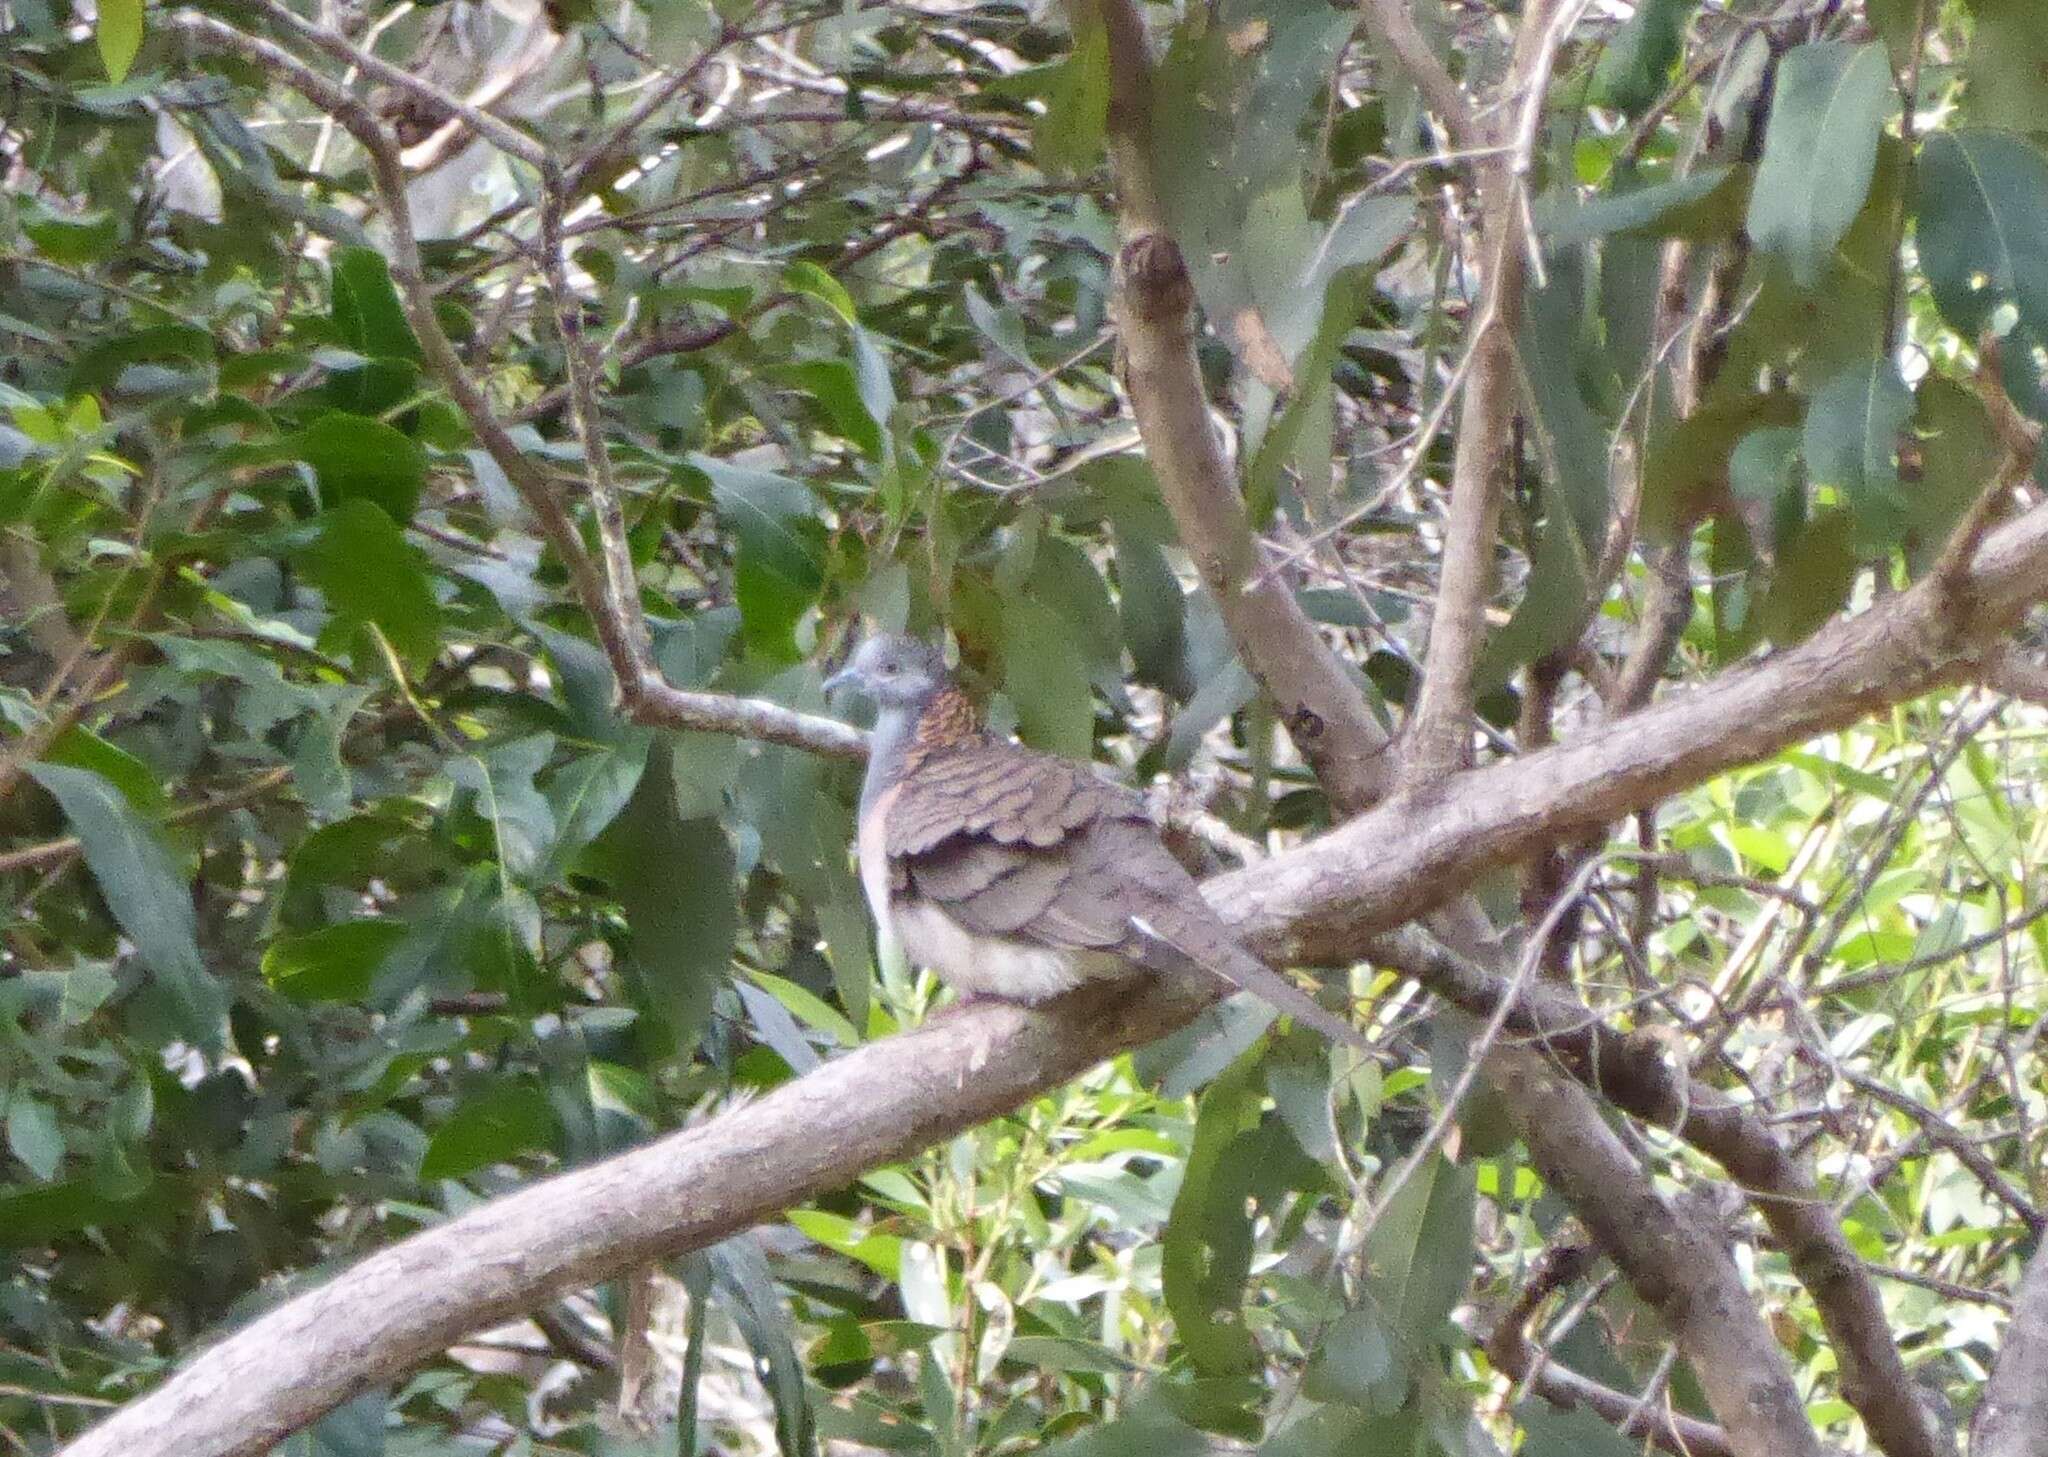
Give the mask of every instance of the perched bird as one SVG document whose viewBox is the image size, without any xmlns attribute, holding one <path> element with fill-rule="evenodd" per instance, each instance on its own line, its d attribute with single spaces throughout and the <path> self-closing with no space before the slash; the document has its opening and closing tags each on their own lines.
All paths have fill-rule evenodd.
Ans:
<svg viewBox="0 0 2048 1457">
<path fill-rule="evenodd" d="M 986 732 L 971 701 L 953 684 L 937 649 L 912 637 L 887 635 L 868 638 L 826 685 L 828 693 L 858 687 L 879 708 L 858 813 L 857 849 L 862 886 L 880 932 L 964 996 L 1033 1004 L 1097 980 L 1200 970 L 1258 996 L 1331 1038 L 1369 1052 L 1363 1034 L 1246 950 L 1208 904 L 1190 873 L 1168 852 L 1136 793 L 1106 781 L 1088 766 L 1006 742 Z"/>
</svg>

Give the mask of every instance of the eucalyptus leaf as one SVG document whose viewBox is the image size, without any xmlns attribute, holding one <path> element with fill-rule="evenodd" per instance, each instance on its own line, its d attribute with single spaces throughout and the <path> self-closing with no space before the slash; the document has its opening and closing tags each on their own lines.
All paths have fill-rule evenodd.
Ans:
<svg viewBox="0 0 2048 1457">
<path fill-rule="evenodd" d="M 1785 257 L 1799 286 L 1811 289 L 1820 283 L 1836 250 L 1862 206 L 1874 172 L 1881 129 L 1893 103 L 1892 77 L 1883 44 L 1816 40 L 1793 48 L 1780 60 L 1775 98 L 1749 209 L 1747 232 L 1759 248 Z"/>
<path fill-rule="evenodd" d="M 226 990 L 203 964 L 198 948 L 189 879 L 179 870 L 157 827 L 142 816 L 107 779 L 88 769 L 36 762 L 27 771 L 56 798 L 83 846 L 84 857 L 112 915 L 177 1006 L 181 1033 L 200 1049 L 210 1051 L 221 1046 L 228 1000 Z"/>
</svg>

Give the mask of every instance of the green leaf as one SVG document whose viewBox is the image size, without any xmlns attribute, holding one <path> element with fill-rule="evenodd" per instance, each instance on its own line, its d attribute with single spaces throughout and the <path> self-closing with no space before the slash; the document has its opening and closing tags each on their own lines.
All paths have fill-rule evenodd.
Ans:
<svg viewBox="0 0 2048 1457">
<path fill-rule="evenodd" d="M 1662 429 L 1653 439 L 1645 464 L 1641 521 L 1643 533 L 1654 540 L 1668 540 L 1717 508 L 1725 491 L 1729 461 L 1740 440 L 1760 426 L 1794 426 L 1803 419 L 1802 400 L 1786 391 L 1735 394 L 1702 406 L 1691 415 Z"/>
<path fill-rule="evenodd" d="M 862 399 L 853 366 L 846 361 L 821 359 L 788 364 L 773 370 L 774 376 L 791 383 L 818 403 L 833 432 L 850 442 L 871 458 L 880 458 L 883 448 L 883 430 Z"/>
<path fill-rule="evenodd" d="M 1980 130 L 1933 131 L 1921 151 L 1915 207 L 1917 248 L 1933 295 L 1946 320 L 1972 344 L 1999 305 L 2010 300 L 2037 333 L 2048 332 L 2048 152 L 2018 134 Z"/>
<path fill-rule="evenodd" d="M 1398 198 L 1365 198 L 1328 229 L 1309 217 L 1303 172 L 1313 156 L 1301 143 L 1300 124 L 1354 28 L 1352 16 L 1327 7 L 1262 4 L 1231 25 L 1212 24 L 1198 11 L 1179 24 L 1153 79 L 1154 160 L 1167 217 L 1206 313 L 1243 345 L 1246 320 L 1260 325 L 1290 363 L 1315 335 L 1322 316 L 1328 282 L 1346 265 L 1355 263 L 1386 227 L 1398 238 L 1409 204 Z"/>
<path fill-rule="evenodd" d="M 1921 460 L 1920 480 L 1905 493 L 1909 524 L 1916 535 L 1916 565 L 1925 565 L 1969 506 L 1984 491 L 2003 461 L 2004 450 L 1981 399 L 1973 391 L 1951 379 L 1937 376 L 1923 382 L 1916 396 L 1916 420 Z"/>
<path fill-rule="evenodd" d="M 261 968 L 266 981 L 286 995 L 300 1001 L 361 1001 L 367 997 L 376 975 L 389 953 L 407 936 L 409 929 L 403 922 L 386 919 L 361 919 L 330 926 L 311 933 L 279 938 L 263 953 Z"/>
<path fill-rule="evenodd" d="M 1781 60 L 1776 92 L 1748 216 L 1748 233 L 1760 249 L 1784 256 L 1798 285 L 1811 289 L 1823 280 L 1835 251 L 1863 206 L 1874 172 L 1880 133 L 1893 101 L 1892 76 L 1883 45 L 1822 41 L 1797 46 Z"/>
<path fill-rule="evenodd" d="M 1881 547 L 1895 542 L 1905 523 L 1897 460 L 1899 439 L 1913 411 L 1913 401 L 1891 360 L 1873 360 L 1827 381 L 1812 395 L 1804 427 L 1803 448 L 1809 479 L 1816 485 L 1832 485 L 1841 492 L 1857 523 L 1859 539 Z"/>
<path fill-rule="evenodd" d="M 332 319 L 340 337 L 349 347 L 370 358 L 401 359 L 417 364 L 423 360 L 422 350 L 408 320 L 383 255 L 374 249 L 346 246 L 336 251 L 332 268 Z"/>
<path fill-rule="evenodd" d="M 646 764 L 649 740 L 642 737 L 582 755 L 551 777 L 545 792 L 558 830 L 542 880 L 552 883 L 580 852 L 616 820 L 635 791 Z"/>
<path fill-rule="evenodd" d="M 1339 1401 L 1366 1408 L 1390 1408 L 1398 1405 L 1406 1390 L 1409 1375 L 1397 1355 L 1379 1312 L 1369 1306 L 1345 1312 L 1331 1327 L 1313 1356 L 1303 1380 L 1303 1393 L 1319 1401 Z"/>
<path fill-rule="evenodd" d="M 1093 703 L 1086 663 L 1074 644 L 1068 614 L 1028 593 L 1006 596 L 1002 613 L 1002 657 L 1005 688 L 1017 706 L 1019 735 L 1032 746 L 1076 758 L 1089 758 L 1093 742 Z"/>
<path fill-rule="evenodd" d="M 713 996 L 730 978 L 733 945 L 740 925 L 732 846 L 716 818 L 683 819 L 678 815 L 668 746 L 658 741 L 650 749 L 647 765 L 624 809 L 586 855 L 588 865 L 611 882 L 632 937 L 624 963 L 628 992 L 656 1044 L 649 1051 L 664 1058 L 686 1054 L 695 1044 L 709 1016 Z"/>
<path fill-rule="evenodd" d="M 1093 169 L 1101 155 L 1106 131 L 1109 97 L 1108 45 L 1105 27 L 1090 12 L 1076 11 L 1088 18 L 1077 25 L 1072 51 L 1064 60 L 1042 68 L 1039 94 L 1046 107 L 1033 121 L 1033 155 L 1040 168 L 1055 176 L 1079 176 Z"/>
<path fill-rule="evenodd" d="M 95 31 L 95 38 L 109 82 L 117 85 L 124 81 L 139 52 L 144 32 L 143 0 L 100 0 Z"/>
<path fill-rule="evenodd" d="M 1521 1457 L 1638 1457 L 1643 1447 L 1639 1440 L 1623 1437 L 1613 1426 L 1589 1411 L 1560 1409 L 1532 1398 L 1515 1406 L 1515 1417 L 1529 1435 L 1520 1451 Z"/>
<path fill-rule="evenodd" d="M 1594 104 L 1616 108 L 1633 117 L 1648 109 L 1662 93 L 1681 52 L 1685 21 L 1698 0 L 1642 0 L 1632 17 L 1613 34 L 1596 63 L 1589 98 Z"/>
<path fill-rule="evenodd" d="M 1797 528 L 1804 516 L 1804 478 L 1800 470 L 1801 431 L 1790 427 L 1767 427 L 1745 435 L 1729 458 L 1729 485 L 1737 507 L 1753 539 L 1769 552 Z"/>
<path fill-rule="evenodd" d="M 58 738 L 44 756 L 44 761 L 92 771 L 115 786 L 135 810 L 152 821 L 160 819 L 168 811 L 169 802 L 157 773 L 139 759 L 83 727 L 75 725 Z"/>
<path fill-rule="evenodd" d="M 2034 0 L 1969 0 L 1975 25 L 1961 71 L 1967 83 L 1963 98 L 1963 111 L 1974 124 L 2023 131 L 2041 131 L 2048 120 L 2048 11 Z"/>
<path fill-rule="evenodd" d="M 47 763 L 29 764 L 29 773 L 57 799 L 82 846 L 84 858 L 112 915 L 179 1010 L 179 1032 L 201 1050 L 210 1052 L 222 1045 L 227 992 L 206 969 L 199 955 L 189 880 L 180 873 L 156 826 L 143 818 L 109 780 L 87 769 Z"/>
<path fill-rule="evenodd" d="M 560 1123 L 544 1090 L 531 1082 L 507 1082 L 498 1084 L 463 1103 L 433 1134 L 421 1163 L 419 1177 L 425 1181 L 462 1177 L 484 1167 L 555 1147 L 560 1135 Z"/>
<path fill-rule="evenodd" d="M 539 734 L 501 743 L 480 754 L 449 758 L 445 771 L 456 784 L 473 792 L 477 811 L 491 826 L 498 863 L 506 874 L 520 881 L 531 880 L 545 862 L 558 832 L 553 809 L 547 798 L 536 789 L 534 779 L 552 759 L 556 739 L 550 734 Z"/>
<path fill-rule="evenodd" d="M 52 1106 L 18 1088 L 7 1100 L 6 1138 L 9 1149 L 30 1171 L 38 1181 L 46 1183 L 54 1178 L 63 1161 L 65 1142 Z"/>
<path fill-rule="evenodd" d="M 31 1249 L 48 1243 L 56 1237 L 91 1227 L 106 1229 L 132 1223 L 152 1212 L 151 1204 L 131 1195 L 117 1198 L 101 1193 L 90 1180 L 71 1180 L 28 1188 L 19 1188 L 0 1192 L 0 1248 Z"/>
<path fill-rule="evenodd" d="M 783 1457 L 817 1457 L 816 1430 L 801 1361 L 794 1350 L 790 1320 L 755 1234 L 742 1234 L 704 1251 L 724 1306 L 751 1351 L 775 1412 L 778 1444 Z"/>
<path fill-rule="evenodd" d="M 1464 1296 L 1471 1281 L 1474 1244 L 1475 1183 L 1472 1171 L 1434 1155 L 1410 1177 L 1386 1208 L 1367 1241 L 1369 1287 L 1400 1347 L 1420 1351 L 1432 1348 L 1441 1337 L 1451 1311 Z"/>
<path fill-rule="evenodd" d="M 283 444 L 288 457 L 310 464 L 319 483 L 323 504 L 331 509 L 358 501 L 374 502 L 398 526 L 410 522 L 424 485 L 427 461 L 422 447 L 395 428 L 372 418 L 332 411 L 322 415 Z"/>
<path fill-rule="evenodd" d="M 1729 235 L 1741 219 L 1749 175 L 1748 169 L 1728 163 L 1701 168 L 1687 175 L 1602 193 L 1582 203 L 1553 194 L 1542 199 L 1535 214 L 1546 244 L 1561 247 L 1618 234 L 1651 237 L 1684 237 L 1702 241 Z"/>
<path fill-rule="evenodd" d="M 74 215 L 57 213 L 38 203 L 24 210 L 20 219 L 21 228 L 42 254 L 55 262 L 77 266 L 97 263 L 111 254 L 119 238 L 119 222 L 112 214 L 98 210 Z"/>
<path fill-rule="evenodd" d="M 1260 1091 L 1253 1076 L 1258 1053 L 1252 1051 L 1232 1066 L 1202 1094 L 1192 1145 L 1165 1234 L 1161 1258 L 1162 1291 L 1183 1345 L 1197 1370 L 1210 1375 L 1235 1376 L 1253 1369 L 1258 1362 L 1258 1346 L 1241 1319 L 1241 1305 L 1252 1252 L 1251 1220 L 1239 1184 L 1224 1174 L 1224 1166 L 1241 1134 L 1256 1122 Z"/>
<path fill-rule="evenodd" d="M 742 616 L 742 631 L 750 648 L 773 661 L 792 662 L 800 655 L 793 636 L 797 623 L 816 601 L 823 584 L 825 531 L 814 498 L 799 482 L 783 475 L 736 465 L 695 453 L 688 461 L 709 478 L 719 517 L 739 542 L 734 586 Z"/>
<path fill-rule="evenodd" d="M 1160 545 L 1147 535 L 1119 526 L 1115 532 L 1118 611 L 1124 639 L 1140 680 L 1180 696 L 1185 687 L 1185 594 Z"/>
<path fill-rule="evenodd" d="M 1758 629 L 1777 645 L 1784 646 L 1804 640 L 1846 602 L 1860 562 L 1855 547 L 1856 524 L 1847 511 L 1831 510 L 1814 517 L 1780 550 L 1769 589 L 1756 610 Z"/>
<path fill-rule="evenodd" d="M 1367 1413 L 1348 1406 L 1333 1405 L 1300 1416 L 1258 1447 L 1259 1457 L 1354 1457 L 1358 1454 L 1403 1454 L 1427 1452 L 1466 1453 L 1468 1448 L 1420 1443 L 1422 1415 L 1418 1409 L 1391 1410 L 1384 1413 Z M 1471 1449 L 1471 1457 L 1478 1457 L 1479 1449 Z"/>
<path fill-rule="evenodd" d="M 791 290 L 819 299 L 835 312 L 845 324 L 855 324 L 858 320 L 856 305 L 851 295 L 840 281 L 817 264 L 809 261 L 798 261 L 789 265 L 784 274 L 784 282 Z"/>
<path fill-rule="evenodd" d="M 126 366 L 147 361 L 174 360 L 187 363 L 211 364 L 215 357 L 214 336 L 194 325 L 166 324 L 127 332 L 97 344 L 80 354 L 66 381 L 67 393 L 78 394 L 106 388 L 116 383 Z"/>
<path fill-rule="evenodd" d="M 381 630 L 401 656 L 416 663 L 430 660 L 438 653 L 441 615 L 426 575 L 424 555 L 406 541 L 391 517 L 368 500 L 356 499 L 316 517 L 318 535 L 298 554 L 308 577 L 321 590 L 337 622 L 322 638 L 347 645 L 360 625 L 372 624 Z"/>
</svg>

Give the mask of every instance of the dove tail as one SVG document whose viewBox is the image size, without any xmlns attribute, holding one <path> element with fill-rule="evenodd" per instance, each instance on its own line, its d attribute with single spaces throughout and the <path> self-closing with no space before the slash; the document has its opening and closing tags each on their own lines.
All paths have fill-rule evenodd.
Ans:
<svg viewBox="0 0 2048 1457">
<path fill-rule="evenodd" d="M 1312 1028 L 1333 1042 L 1370 1056 L 1376 1053 L 1375 1047 L 1355 1026 L 1331 1011 L 1286 977 L 1226 937 L 1202 938 L 1211 942 L 1206 954 L 1193 945 L 1194 937 L 1175 937 L 1148 921 L 1133 917 L 1132 925 L 1154 948 L 1168 952 L 1173 960 L 1189 964 L 1240 990 L 1251 993 L 1279 1011 Z"/>
</svg>

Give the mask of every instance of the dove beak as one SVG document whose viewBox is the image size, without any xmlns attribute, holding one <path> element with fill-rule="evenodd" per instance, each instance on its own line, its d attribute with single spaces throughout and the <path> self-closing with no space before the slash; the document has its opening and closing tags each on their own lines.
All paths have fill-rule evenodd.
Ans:
<svg viewBox="0 0 2048 1457">
<path fill-rule="evenodd" d="M 823 690 L 828 697 L 834 697 L 848 689 L 863 686 L 863 676 L 850 665 L 841 669 L 826 679 L 823 685 Z"/>
</svg>

